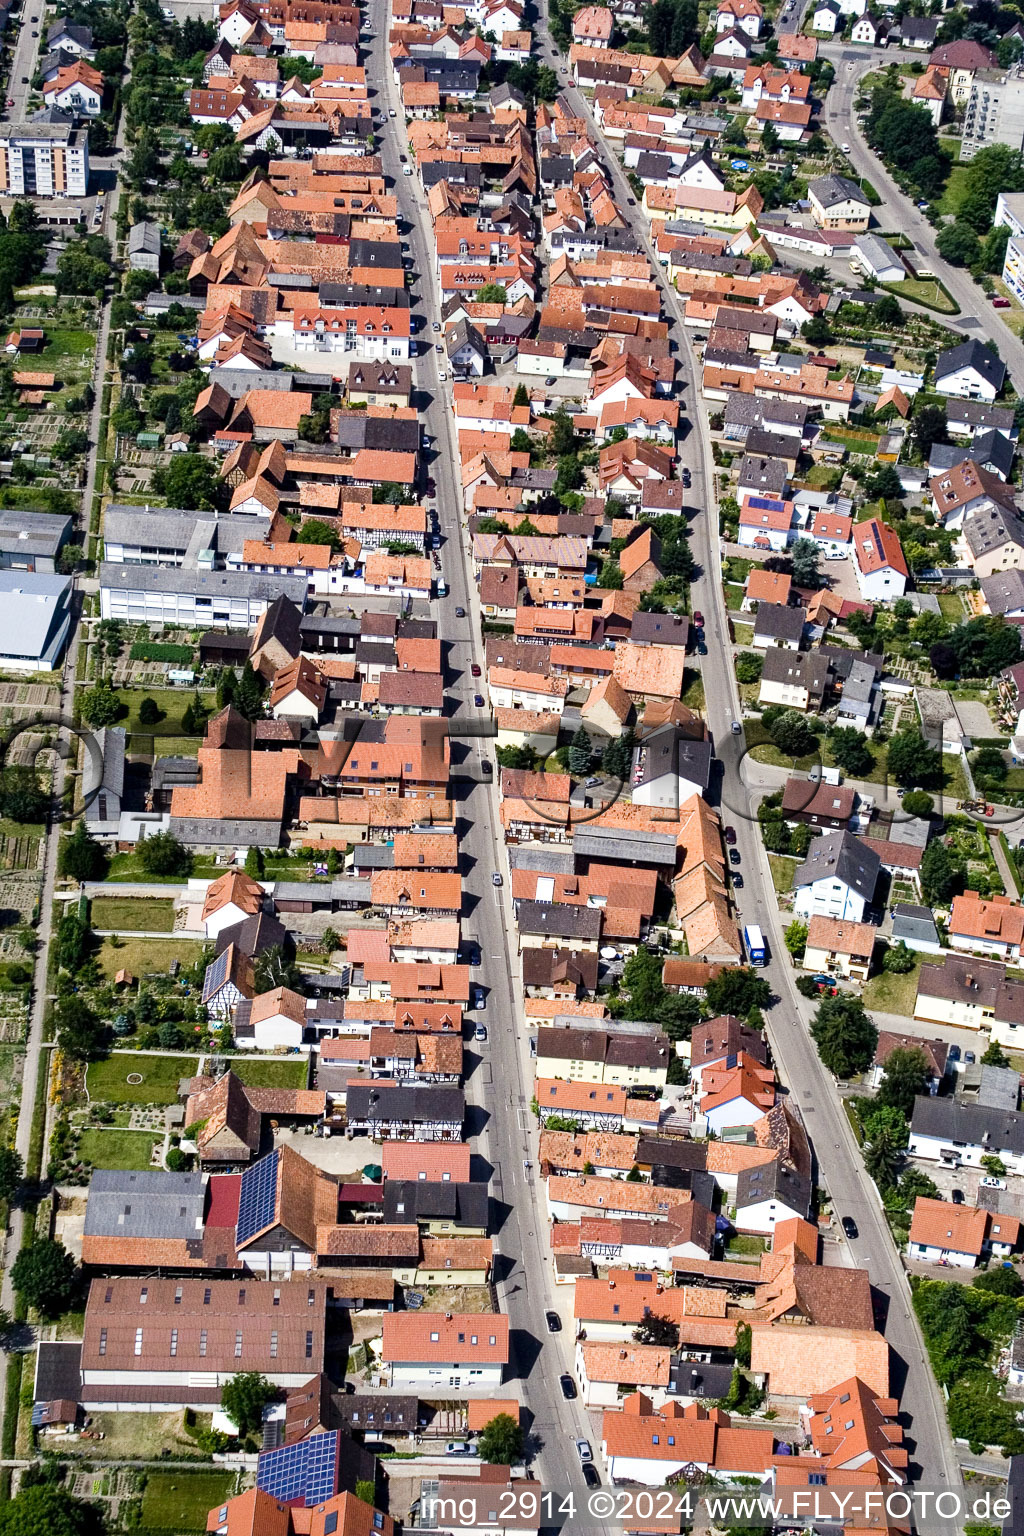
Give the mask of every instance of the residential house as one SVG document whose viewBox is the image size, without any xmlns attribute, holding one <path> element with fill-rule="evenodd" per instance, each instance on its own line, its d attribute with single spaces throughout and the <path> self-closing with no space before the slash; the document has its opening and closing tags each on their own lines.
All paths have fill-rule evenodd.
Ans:
<svg viewBox="0 0 1024 1536">
<path fill-rule="evenodd" d="M 472 1313 L 405 1312 L 386 1314 L 382 1321 L 381 1365 L 387 1374 L 389 1387 L 395 1390 L 476 1391 L 482 1392 L 501 1386 L 510 1357 L 508 1317 L 498 1313 Z"/>
<path fill-rule="evenodd" d="M 870 974 L 872 957 L 877 931 L 869 924 L 841 921 L 815 914 L 808 923 L 808 935 L 802 963 L 804 969 L 838 975 L 860 982 L 866 981 Z"/>
<path fill-rule="evenodd" d="M 876 603 L 903 596 L 910 573 L 900 542 L 893 530 L 876 517 L 856 525 L 854 542 L 855 570 L 861 593 L 865 600 Z"/>
<path fill-rule="evenodd" d="M 953 898 L 948 927 L 948 938 L 951 948 L 990 955 L 1003 960 L 1019 959 L 1024 938 L 1024 910 L 1005 895 L 995 895 L 986 899 L 971 890 Z"/>
<path fill-rule="evenodd" d="M 753 626 L 753 645 L 759 649 L 781 648 L 793 652 L 799 651 L 806 620 L 806 610 L 802 607 L 763 602 L 758 607 Z"/>
<path fill-rule="evenodd" d="M 940 354 L 936 362 L 934 374 L 934 388 L 940 394 L 987 402 L 994 402 L 1004 387 L 1007 371 L 1001 360 L 977 339 L 970 339 Z"/>
<path fill-rule="evenodd" d="M 793 878 L 794 912 L 802 917 L 822 916 L 860 924 L 874 900 L 881 869 L 881 859 L 869 846 L 844 830 L 824 833 L 813 842 L 804 863 L 797 868 Z"/>
<path fill-rule="evenodd" d="M 967 1204 L 959 1204 L 918 1196 L 914 1206 L 908 1242 L 907 1256 L 920 1262 L 972 1269 L 987 1258 L 1007 1259 L 1019 1244 L 1020 1224 L 1016 1217 L 1002 1215 Z"/>
<path fill-rule="evenodd" d="M 1017 1111 L 994 1109 L 953 1098 L 927 1095 L 917 1097 L 914 1102 L 908 1150 L 910 1156 L 956 1168 L 962 1166 L 980 1168 L 984 1157 L 998 1157 L 1012 1174 L 1024 1172 L 1024 1114 Z"/>
</svg>

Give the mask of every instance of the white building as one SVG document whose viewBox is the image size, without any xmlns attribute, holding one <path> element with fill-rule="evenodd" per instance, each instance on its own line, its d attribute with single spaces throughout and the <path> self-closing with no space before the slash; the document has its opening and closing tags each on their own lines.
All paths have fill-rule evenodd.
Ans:
<svg viewBox="0 0 1024 1536">
<path fill-rule="evenodd" d="M 298 1049 L 302 1044 L 306 1018 L 306 1001 L 301 995 L 285 987 L 279 987 L 269 992 L 258 995 L 252 999 L 249 1022 L 252 1032 L 241 1031 L 236 1038 L 237 1046 L 267 1052 L 282 1049 Z"/>
<path fill-rule="evenodd" d="M 855 266 L 881 283 L 902 281 L 906 276 L 906 271 L 896 252 L 887 241 L 876 235 L 864 233 L 855 238 L 851 259 L 851 267 Z"/>
<path fill-rule="evenodd" d="M 479 1314 L 410 1312 L 385 1314 L 382 1326 L 381 1362 L 392 1390 L 429 1390 L 462 1393 L 469 1391 L 482 1393 L 501 1386 L 509 1359 L 509 1320 L 506 1315 L 486 1313 Z"/>
<path fill-rule="evenodd" d="M 995 400 L 1005 384 L 1007 370 L 1001 360 L 978 340 L 971 339 L 941 354 L 935 365 L 934 389 L 941 394 L 990 402 Z"/>
<path fill-rule="evenodd" d="M 860 923 L 874 896 L 881 868 L 881 858 L 866 844 L 845 831 L 834 831 L 823 834 L 812 843 L 805 861 L 794 874 L 794 912 L 801 917 L 821 916 Z"/>
<path fill-rule="evenodd" d="M 101 618 L 186 628 L 253 629 L 270 603 L 283 594 L 304 609 L 308 583 L 304 576 L 254 574 L 199 568 L 176 568 L 133 566 L 104 562 L 100 568 Z"/>
<path fill-rule="evenodd" d="M 89 175 L 89 153 L 87 130 L 72 128 L 70 123 L 30 122 L 0 122 L 0 183 L 7 195 L 46 198 L 81 198 L 87 195 Z"/>
<path fill-rule="evenodd" d="M 1024 1114 L 1017 1111 L 997 1110 L 951 1098 L 926 1095 L 915 1098 L 908 1151 L 910 1156 L 937 1162 L 949 1167 L 981 1167 L 983 1156 L 999 1157 L 1010 1173 L 1024 1173 Z"/>
</svg>

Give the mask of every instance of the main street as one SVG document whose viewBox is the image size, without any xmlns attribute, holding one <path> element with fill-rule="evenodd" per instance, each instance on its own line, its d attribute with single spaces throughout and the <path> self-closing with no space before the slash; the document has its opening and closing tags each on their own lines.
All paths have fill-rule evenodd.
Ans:
<svg viewBox="0 0 1024 1536">
<path fill-rule="evenodd" d="M 808 1034 L 812 1007 L 796 990 L 770 870 L 755 816 L 761 792 L 746 785 L 744 741 L 730 730 L 741 714 L 725 608 L 706 412 L 699 397 L 695 361 L 688 341 L 681 298 L 668 282 L 651 243 L 646 216 L 639 210 L 613 149 L 603 137 L 585 96 L 570 83 L 562 88 L 573 112 L 584 119 L 613 179 L 616 205 L 648 258 L 662 290 L 663 304 L 678 366 L 681 402 L 688 408 L 689 430 L 680 447 L 681 463 L 692 470 L 695 506 L 691 510 L 691 546 L 698 573 L 691 587 L 692 609 L 703 611 L 708 655 L 702 662 L 706 701 L 705 714 L 723 771 L 719 797 L 723 821 L 735 828 L 745 886 L 736 896 L 741 923 L 757 923 L 768 937 L 771 958 L 766 973 L 778 1001 L 768 1014 L 768 1032 L 777 1068 L 813 1144 L 821 1182 L 831 1193 L 835 1212 L 854 1217 L 860 1234 L 850 1245 L 854 1262 L 868 1271 L 886 1309 L 885 1333 L 893 1352 L 892 1387 L 901 1402 L 901 1416 L 909 1421 L 913 1479 L 931 1487 L 958 1487 L 961 1480 L 941 1398 L 925 1356 L 923 1340 L 911 1308 L 909 1287 L 873 1183 L 868 1176 L 830 1074 L 823 1068 Z M 542 0 L 537 35 L 539 59 L 560 71 L 565 64 L 550 35 L 546 0 Z M 932 1522 L 936 1534 L 944 1529 L 942 1522 Z"/>
<path fill-rule="evenodd" d="M 579 1401 L 563 1401 L 557 1376 L 572 1369 L 572 1329 L 548 1336 L 542 1312 L 566 1301 L 554 1297 L 548 1254 L 548 1223 L 543 1187 L 536 1175 L 536 1127 L 530 1106 L 534 1091 L 527 1032 L 518 1027 L 525 1014 L 508 880 L 495 888 L 491 875 L 506 868 L 500 837 L 497 774 L 486 780 L 480 766 L 485 755 L 493 763 L 493 742 L 488 736 L 460 740 L 459 731 L 468 721 L 482 724 L 488 717 L 471 703 L 480 686 L 469 673 L 472 662 L 485 667 L 478 598 L 464 523 L 456 427 L 447 388 L 438 373 L 449 369 L 446 357 L 433 351 L 440 334 L 431 329 L 441 318 L 431 221 L 418 175 L 405 177 L 399 155 L 405 153 L 404 115 L 387 52 L 388 19 L 382 15 L 379 31 L 370 38 L 366 75 L 386 116 L 378 135 L 385 173 L 394 183 L 419 289 L 415 312 L 422 317 L 420 358 L 414 364 L 421 423 L 433 442 L 430 470 L 435 480 L 447 596 L 436 602 L 440 632 L 445 643 L 451 718 L 453 776 L 459 820 L 464 935 L 479 948 L 482 963 L 473 976 L 487 992 L 486 1010 L 471 1017 L 487 1024 L 488 1040 L 468 1051 L 469 1132 L 475 1152 L 486 1154 L 493 1190 L 496 1294 L 502 1311 L 509 1315 L 513 1356 L 512 1373 L 521 1380 L 530 1436 L 536 1448 L 529 1457 L 545 1489 L 587 1497 L 573 1439 L 594 1440 L 594 1425 Z M 587 1529 L 599 1533 L 610 1528 L 588 1517 Z"/>
</svg>

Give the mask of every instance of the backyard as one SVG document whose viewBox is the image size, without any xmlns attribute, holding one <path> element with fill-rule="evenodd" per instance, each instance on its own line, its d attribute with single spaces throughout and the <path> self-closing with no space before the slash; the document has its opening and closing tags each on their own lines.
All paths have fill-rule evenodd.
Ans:
<svg viewBox="0 0 1024 1536">
<path fill-rule="evenodd" d="M 912 1017 L 917 994 L 919 977 L 922 964 L 930 962 L 917 959 L 912 970 L 903 974 L 890 973 L 881 971 L 864 984 L 862 997 L 865 1007 L 870 1010 Z"/>
<path fill-rule="evenodd" d="M 196 1075 L 198 1064 L 196 1057 L 177 1055 L 152 1055 L 133 1052 L 114 1052 L 104 1060 L 90 1063 L 87 1069 L 85 1086 L 91 1101 L 127 1104 L 174 1104 L 178 1098 L 178 1084 L 180 1079 Z"/>
<path fill-rule="evenodd" d="M 94 899 L 91 905 L 90 924 L 95 931 L 142 931 L 170 933 L 173 928 L 174 910 L 171 898 L 127 898 L 103 897 Z"/>
<path fill-rule="evenodd" d="M 304 1055 L 296 1058 L 277 1060 L 251 1060 L 237 1056 L 229 1059 L 230 1069 L 247 1087 L 305 1089 L 308 1083 L 308 1058 Z"/>
<path fill-rule="evenodd" d="M 145 1529 L 172 1532 L 206 1530 L 208 1514 L 235 1491 L 236 1474 L 226 1471 L 207 1471 L 185 1472 L 158 1471 L 149 1473 L 142 1506 L 142 1524 Z"/>
<path fill-rule="evenodd" d="M 111 980 L 121 970 L 128 970 L 135 978 L 154 973 L 166 973 L 172 961 L 178 959 L 183 967 L 195 965 L 203 946 L 195 940 L 130 938 L 114 944 L 110 938 L 104 938 L 98 954 L 100 968 L 106 978 Z"/>
<path fill-rule="evenodd" d="M 120 1170 L 145 1170 L 155 1166 L 153 1159 L 153 1147 L 163 1140 L 146 1132 L 91 1127 L 82 1131 L 78 1144 L 78 1157 L 96 1168 Z"/>
</svg>

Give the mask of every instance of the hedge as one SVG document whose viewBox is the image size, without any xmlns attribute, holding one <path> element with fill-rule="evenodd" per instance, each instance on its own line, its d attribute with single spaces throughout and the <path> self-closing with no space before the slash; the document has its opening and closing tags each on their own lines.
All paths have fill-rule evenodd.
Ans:
<svg viewBox="0 0 1024 1536">
<path fill-rule="evenodd" d="M 130 649 L 130 661 L 189 663 L 194 659 L 195 650 L 193 646 L 164 643 L 135 642 Z"/>
</svg>

